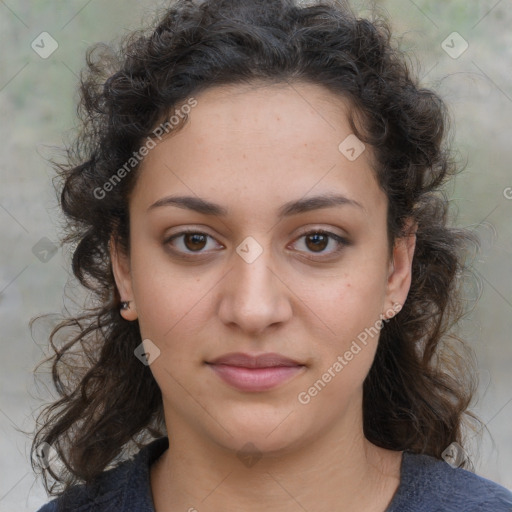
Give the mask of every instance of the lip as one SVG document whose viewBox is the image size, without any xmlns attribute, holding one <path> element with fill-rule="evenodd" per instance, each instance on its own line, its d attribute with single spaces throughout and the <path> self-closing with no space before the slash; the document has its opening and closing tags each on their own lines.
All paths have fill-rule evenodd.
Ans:
<svg viewBox="0 0 512 512">
<path fill-rule="evenodd" d="M 223 381 L 241 391 L 254 392 L 266 391 L 276 387 L 284 383 L 303 370 L 305 366 L 296 361 L 276 353 L 269 353 L 252 356 L 254 355 L 241 353 L 229 353 L 206 363 Z"/>
<path fill-rule="evenodd" d="M 280 366 L 284 366 L 288 367 L 293 366 L 303 366 L 301 363 L 277 353 L 265 353 L 257 355 L 236 352 L 234 353 L 229 353 L 207 362 L 210 364 L 223 364 L 233 366 L 248 368 L 264 368 Z"/>
</svg>

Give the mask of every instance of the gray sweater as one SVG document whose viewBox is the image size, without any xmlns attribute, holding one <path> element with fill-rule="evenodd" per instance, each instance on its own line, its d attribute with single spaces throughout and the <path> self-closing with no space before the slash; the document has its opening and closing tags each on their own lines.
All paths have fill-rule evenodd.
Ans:
<svg viewBox="0 0 512 512">
<path fill-rule="evenodd" d="M 405 451 L 402 460 L 400 484 L 391 503 L 385 512 L 512 512 L 512 493 L 500 485 L 460 468 L 453 468 L 445 462 L 429 456 L 415 454 Z M 152 442 L 142 449 L 131 459 L 123 462 L 118 466 L 103 473 L 95 484 L 90 486 L 79 485 L 72 487 L 62 495 L 42 507 L 39 512 L 154 512 L 150 483 L 150 466 L 169 446 L 167 437 L 163 437 Z"/>
</svg>

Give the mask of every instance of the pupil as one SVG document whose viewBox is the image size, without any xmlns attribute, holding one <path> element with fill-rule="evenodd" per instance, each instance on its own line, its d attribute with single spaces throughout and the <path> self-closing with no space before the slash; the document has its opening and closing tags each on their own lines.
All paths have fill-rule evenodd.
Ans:
<svg viewBox="0 0 512 512">
<path fill-rule="evenodd" d="M 309 248 L 317 252 L 321 251 L 326 248 L 327 242 L 327 236 L 322 234 L 314 234 L 307 237 L 307 244 Z M 187 234 L 185 242 L 187 246 L 191 250 L 195 250 L 203 248 L 205 243 L 206 237 L 202 234 Z M 312 242 L 311 247 L 308 242 Z"/>
<path fill-rule="evenodd" d="M 185 238 L 185 243 L 188 249 L 192 250 L 199 249 L 203 248 L 205 243 L 206 239 L 205 235 L 201 234 L 187 234 Z M 199 247 L 196 247 L 198 243 Z M 193 241 L 190 243 L 191 239 Z"/>
<path fill-rule="evenodd" d="M 311 247 L 307 246 L 311 249 L 311 248 L 315 251 L 319 252 L 325 248 L 327 244 L 327 236 L 322 234 L 316 234 L 312 235 L 309 235 L 307 238 L 308 241 L 313 241 L 313 246 Z M 316 243 L 320 240 L 320 244 Z"/>
</svg>

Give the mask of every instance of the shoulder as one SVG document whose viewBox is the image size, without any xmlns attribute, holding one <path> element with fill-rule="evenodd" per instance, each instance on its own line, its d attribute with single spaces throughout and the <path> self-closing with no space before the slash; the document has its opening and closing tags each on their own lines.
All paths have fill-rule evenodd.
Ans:
<svg viewBox="0 0 512 512">
<path fill-rule="evenodd" d="M 444 461 L 430 456 L 404 452 L 402 466 L 401 482 L 396 494 L 387 512 L 417 511 L 422 512 L 461 512 L 512 512 L 512 493 L 500 485 L 461 468 L 454 468 Z"/>
<path fill-rule="evenodd" d="M 46 504 L 36 512 L 126 512 L 154 512 L 151 495 L 150 478 L 150 465 L 168 446 L 168 438 L 160 438 L 141 449 L 133 458 L 122 462 L 114 468 L 104 471 L 95 482 L 88 485 L 83 484 L 70 487 L 62 495 Z"/>
<path fill-rule="evenodd" d="M 41 507 L 37 512 L 57 512 L 57 506 L 55 500 L 54 500 L 50 502 Z"/>
<path fill-rule="evenodd" d="M 83 484 L 73 486 L 66 490 L 62 495 L 43 506 L 38 512 L 49 512 L 86 511 L 93 510 L 97 511 L 110 510 L 123 510 L 123 496 L 128 473 L 132 472 L 134 461 L 125 461 L 118 466 L 103 473 L 94 483 L 87 485 Z"/>
</svg>

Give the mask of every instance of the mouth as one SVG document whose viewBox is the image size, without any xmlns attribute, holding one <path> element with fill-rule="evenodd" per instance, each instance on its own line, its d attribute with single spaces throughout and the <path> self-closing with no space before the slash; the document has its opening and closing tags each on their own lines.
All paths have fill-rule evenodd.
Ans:
<svg viewBox="0 0 512 512">
<path fill-rule="evenodd" d="M 266 353 L 255 355 L 237 352 L 238 353 L 229 353 L 207 362 L 207 364 L 222 364 L 239 367 L 256 369 L 258 368 L 281 367 L 304 366 L 302 363 L 277 353 Z"/>
<path fill-rule="evenodd" d="M 225 383 L 241 391 L 252 392 L 258 392 L 270 390 L 280 385 L 289 380 L 294 376 L 304 371 L 306 366 L 294 360 L 275 353 L 270 353 L 253 356 L 248 354 L 238 353 L 230 353 L 213 360 L 205 362 Z"/>
</svg>

